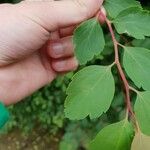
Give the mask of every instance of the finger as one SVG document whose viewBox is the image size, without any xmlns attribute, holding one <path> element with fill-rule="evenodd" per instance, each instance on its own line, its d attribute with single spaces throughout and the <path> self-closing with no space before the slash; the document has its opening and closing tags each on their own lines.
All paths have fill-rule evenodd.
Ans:
<svg viewBox="0 0 150 150">
<path fill-rule="evenodd" d="M 59 34 L 61 38 L 64 37 L 73 35 L 74 30 L 77 28 L 78 24 L 64 28 L 60 29 Z M 105 15 L 106 17 L 106 11 L 104 7 L 102 6 L 100 11 L 104 14 L 102 15 L 101 15 L 100 13 L 99 18 L 101 24 L 105 23 L 105 19 L 104 16 L 103 15 Z"/>
<path fill-rule="evenodd" d="M 58 31 L 55 31 L 51 33 L 50 36 L 51 41 L 52 40 L 56 40 L 60 38 L 59 33 Z M 24 0 L 24 1 L 37 2 L 46 2 L 44 1 L 48 2 L 49 1 L 50 2 L 55 0 Z"/>
<path fill-rule="evenodd" d="M 42 26 L 46 29 L 50 31 L 53 31 L 57 29 L 62 27 L 66 27 L 75 24 L 77 24 L 82 21 L 93 16 L 99 10 L 101 5 L 102 5 L 103 0 L 68 0 L 64 1 L 57 1 L 45 2 L 23 2 L 19 4 L 16 5 L 19 12 L 24 15 L 33 20 Z"/>
<path fill-rule="evenodd" d="M 59 34 L 59 35 L 61 38 L 64 37 L 73 35 L 74 30 L 77 28 L 78 24 L 68 27 L 60 29 Z M 103 17 L 100 13 L 99 18 L 101 24 L 105 23 L 105 19 L 104 16 Z M 104 7 L 101 7 L 101 11 L 103 14 L 104 15 L 106 16 L 106 11 Z"/>
<path fill-rule="evenodd" d="M 47 50 L 49 56 L 56 59 L 61 58 L 72 56 L 74 55 L 74 48 L 72 40 L 72 37 L 65 37 L 67 38 L 63 38 L 61 39 L 56 41 L 52 41 L 48 43 Z"/>
<path fill-rule="evenodd" d="M 75 25 L 74 25 L 64 28 L 60 29 L 59 34 L 59 35 L 62 39 L 64 37 L 73 35 L 74 30 L 77 28 L 78 24 Z M 101 24 L 105 23 L 105 19 L 104 16 L 100 15 L 99 14 L 99 19 Z M 104 7 L 101 7 L 101 12 L 104 13 L 102 14 L 106 16 L 106 11 Z"/>
<path fill-rule="evenodd" d="M 52 68 L 55 70 L 53 71 L 60 72 L 64 72 L 73 71 L 77 69 L 78 65 L 78 63 L 75 57 L 70 57 L 72 58 L 68 58 L 63 60 L 53 60 L 52 63 Z"/>
<path fill-rule="evenodd" d="M 25 1 L 29 1 L 38 2 L 43 1 L 41 2 L 47 1 L 45 2 L 50 1 L 55 1 L 53 0 L 23 0 Z"/>
<path fill-rule="evenodd" d="M 50 66 L 49 69 L 47 69 L 45 68 L 42 61 L 41 62 L 41 58 L 39 54 L 33 54 L 33 55 L 17 63 L 12 64 L 7 66 L 0 69 L 0 84 L 1 82 L 0 91 L 0 100 L 1 98 L 6 105 L 7 105 L 15 103 L 19 101 L 27 96 L 31 95 L 32 93 L 49 83 L 56 77 L 56 73 L 55 73 Z"/>
<path fill-rule="evenodd" d="M 59 34 L 61 38 L 73 35 L 73 33 L 74 31 L 77 26 L 78 25 L 74 25 L 72 26 L 60 29 Z"/>
<path fill-rule="evenodd" d="M 55 31 L 51 33 L 50 36 L 50 40 L 56 40 L 60 39 L 59 31 Z"/>
</svg>

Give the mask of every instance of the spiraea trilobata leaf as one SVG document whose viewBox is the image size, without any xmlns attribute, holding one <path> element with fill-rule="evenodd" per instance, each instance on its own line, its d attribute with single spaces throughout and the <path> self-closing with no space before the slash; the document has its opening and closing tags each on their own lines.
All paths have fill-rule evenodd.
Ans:
<svg viewBox="0 0 150 150">
<path fill-rule="evenodd" d="M 130 150 L 133 137 L 134 133 L 134 131 L 132 126 L 126 119 L 122 121 L 114 124 L 107 126 L 99 132 L 95 139 L 91 142 L 90 146 L 90 150 L 122 150 Z"/>
<path fill-rule="evenodd" d="M 142 10 L 143 9 L 137 8 L 130 8 L 121 12 L 120 13 L 113 21 L 115 27 L 119 34 L 121 34 L 125 33 L 137 39 L 144 39 L 146 35 L 147 36 L 150 36 L 150 12 Z"/>
<path fill-rule="evenodd" d="M 80 64 L 85 64 L 89 61 L 96 55 L 101 54 L 99 53 L 103 51 L 105 44 L 105 42 L 103 32 L 99 22 L 96 18 L 93 18 L 84 22 L 76 29 L 74 33 L 73 40 L 75 47 L 75 54 Z"/>
<path fill-rule="evenodd" d="M 90 66 L 83 69 L 77 73 L 76 73 L 71 82 L 67 90 L 67 95 L 68 95 L 65 102 L 65 113 L 66 117 L 72 120 L 77 120 L 82 119 L 88 116 L 89 115 L 91 119 L 96 118 L 100 116 L 110 108 L 111 103 L 114 96 L 115 88 L 114 79 L 111 72 L 111 67 L 109 66 L 97 66 L 93 65 L 95 66 Z"/>
<path fill-rule="evenodd" d="M 135 84 L 137 87 L 141 88 L 141 87 L 146 90 L 150 90 L 150 50 L 144 48 L 138 47 L 126 47 L 124 48 L 123 65 L 127 74 Z"/>
<path fill-rule="evenodd" d="M 145 91 L 147 92 L 139 92 L 137 95 L 137 97 L 134 108 L 136 116 L 137 119 L 140 127 L 143 133 L 147 135 L 150 135 L 150 91 Z"/>
<path fill-rule="evenodd" d="M 111 18 L 116 18 L 119 14 L 120 12 L 126 9 L 133 7 L 137 7 L 141 8 L 141 6 L 139 2 L 135 0 L 105 0 L 104 2 L 104 6 L 108 14 Z"/>
</svg>

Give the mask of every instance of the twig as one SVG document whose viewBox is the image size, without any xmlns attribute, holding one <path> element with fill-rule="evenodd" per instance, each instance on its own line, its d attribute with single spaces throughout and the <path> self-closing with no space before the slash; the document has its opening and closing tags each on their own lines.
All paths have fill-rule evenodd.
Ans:
<svg viewBox="0 0 150 150">
<path fill-rule="evenodd" d="M 99 16 L 103 16 L 105 19 L 105 20 L 110 32 L 114 46 L 115 54 L 115 63 L 116 65 L 121 78 L 124 85 L 125 91 L 125 98 L 127 107 L 127 111 L 132 114 L 131 115 L 136 121 L 135 115 L 132 109 L 130 97 L 130 87 L 125 75 L 125 74 L 121 66 L 119 58 L 119 51 L 118 46 L 125 47 L 117 41 L 115 37 L 114 31 L 113 30 L 111 21 L 109 21 L 105 15 L 100 11 L 99 14 Z"/>
</svg>

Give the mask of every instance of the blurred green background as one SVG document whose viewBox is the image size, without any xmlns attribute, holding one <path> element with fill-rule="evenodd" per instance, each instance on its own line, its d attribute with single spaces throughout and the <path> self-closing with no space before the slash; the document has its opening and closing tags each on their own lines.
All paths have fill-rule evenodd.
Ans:
<svg viewBox="0 0 150 150">
<path fill-rule="evenodd" d="M 76 121 L 74 122 L 70 121 L 64 117 L 63 106 L 66 95 L 65 92 L 68 84 L 73 74 L 74 73 L 70 73 L 65 76 L 60 77 L 51 84 L 41 89 L 37 92 L 23 101 L 15 105 L 9 107 L 11 114 L 11 118 L 5 127 L 1 130 L 0 143 L 0 150 L 83 150 L 87 149 L 88 145 L 88 141 L 93 138 L 96 133 L 103 127 L 108 124 L 119 120 L 124 117 L 124 109 L 123 95 L 120 88 L 121 84 L 119 79 L 115 77 L 116 85 L 116 92 L 115 96 L 114 101 L 109 111 L 100 118 L 92 121 L 87 118 L 81 121 Z M 113 59 L 113 47 L 110 36 L 108 32 L 104 26 L 106 42 L 106 46 L 104 52 L 88 64 L 110 64 Z M 143 41 L 135 40 L 131 43 L 134 45 L 138 45 L 150 48 L 150 40 L 149 38 Z M 150 8 L 150 4 L 149 0 L 142 0 L 141 2 L 145 8 Z M 18 0 L 1 0 L 1 3 L 14 3 L 18 2 Z M 118 75 L 114 67 L 113 74 Z M 121 42 L 123 42 L 120 36 L 116 35 Z M 135 95 L 133 95 L 134 100 Z"/>
</svg>

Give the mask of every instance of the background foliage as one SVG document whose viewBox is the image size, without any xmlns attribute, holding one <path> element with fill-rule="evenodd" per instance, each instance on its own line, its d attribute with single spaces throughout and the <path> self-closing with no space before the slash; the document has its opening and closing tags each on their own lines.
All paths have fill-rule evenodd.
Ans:
<svg viewBox="0 0 150 150">
<path fill-rule="evenodd" d="M 41 89 L 37 92 L 23 101 L 15 105 L 9 107 L 11 114 L 11 118 L 7 125 L 1 132 L 6 133 L 11 131 L 15 129 L 20 129 L 24 133 L 30 133 L 30 131 L 38 129 L 43 130 L 52 134 L 56 134 L 60 133 L 62 138 L 60 145 L 60 150 L 76 150 L 82 147 L 86 149 L 88 141 L 97 133 L 97 131 L 107 124 L 115 122 L 122 119 L 124 113 L 124 109 L 123 95 L 120 89 L 120 81 L 116 78 L 116 88 L 115 101 L 109 110 L 108 113 L 102 116 L 101 119 L 96 119 L 92 121 L 88 118 L 84 119 L 83 121 L 73 122 L 68 120 L 64 118 L 64 100 L 66 96 L 65 93 L 68 84 L 73 74 L 74 73 L 70 73 L 63 77 L 60 77 L 51 84 Z M 93 60 L 90 64 L 110 64 L 113 59 L 113 45 L 111 41 L 111 38 L 107 30 L 105 28 L 105 34 L 106 44 L 104 52 Z M 135 40 L 131 43 L 128 43 L 128 39 L 125 35 L 121 37 L 116 34 L 119 40 L 124 42 L 130 44 L 137 46 L 142 46 L 146 48 L 150 48 L 150 39 L 148 38 L 145 40 Z M 149 0 L 141 0 L 141 1 L 145 8 L 150 9 L 150 4 Z M 1 0 L 1 3 L 7 2 L 14 3 L 19 1 L 17 0 Z M 115 69 L 113 74 L 117 73 Z M 105 60 L 103 59 L 105 55 Z"/>
</svg>

